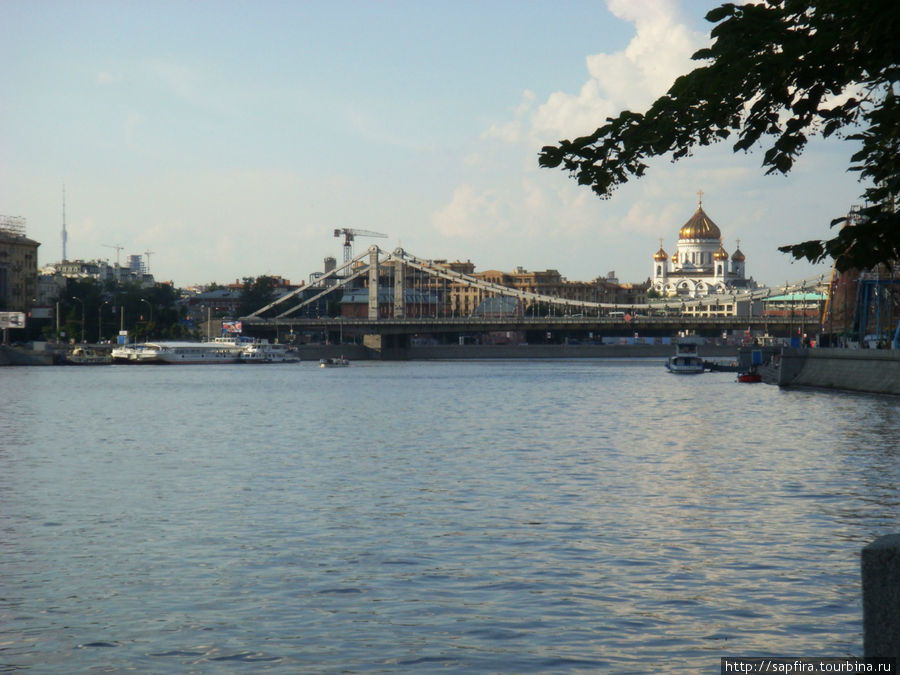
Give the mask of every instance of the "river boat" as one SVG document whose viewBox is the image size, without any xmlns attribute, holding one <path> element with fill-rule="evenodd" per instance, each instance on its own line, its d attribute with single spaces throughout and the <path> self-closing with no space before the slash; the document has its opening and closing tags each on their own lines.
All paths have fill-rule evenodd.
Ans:
<svg viewBox="0 0 900 675">
<path fill-rule="evenodd" d="M 213 341 L 203 342 L 172 341 L 148 342 L 123 345 L 112 350 L 112 359 L 114 363 L 137 364 L 194 364 L 239 363 L 244 346 L 233 338 L 221 338 Z"/>
<path fill-rule="evenodd" d="M 741 383 L 755 383 L 762 382 L 762 376 L 755 368 L 748 371 L 740 372 L 737 377 L 737 381 Z"/>
<path fill-rule="evenodd" d="M 245 344 L 240 356 L 241 362 L 248 363 L 280 363 L 299 362 L 300 358 L 296 349 L 287 345 L 279 343 L 271 343 L 265 340 L 254 340 Z"/>
<path fill-rule="evenodd" d="M 243 336 L 218 337 L 206 342 L 188 342 L 168 341 L 137 343 L 117 347 L 112 351 L 111 360 L 116 363 L 139 364 L 193 364 L 236 363 L 277 363 L 296 362 L 300 360 L 298 352 L 287 345 L 258 340 Z"/>
<path fill-rule="evenodd" d="M 705 366 L 703 359 L 698 355 L 698 345 L 694 342 L 682 342 L 676 344 L 676 353 L 667 360 L 666 367 L 670 373 L 677 374 L 699 374 L 704 372 Z"/>
<path fill-rule="evenodd" d="M 732 372 L 739 373 L 743 371 L 740 365 L 736 360 L 728 363 L 724 363 L 716 361 L 705 361 L 704 364 L 707 370 L 714 372 Z"/>
<path fill-rule="evenodd" d="M 90 347 L 84 346 L 77 346 L 67 352 L 64 361 L 67 365 L 107 365 L 112 363 L 112 358 L 109 352 L 100 351 Z"/>
<path fill-rule="evenodd" d="M 349 366 L 350 361 L 342 356 L 341 357 L 327 358 L 320 359 L 319 364 L 321 368 L 325 368 L 344 367 Z"/>
</svg>

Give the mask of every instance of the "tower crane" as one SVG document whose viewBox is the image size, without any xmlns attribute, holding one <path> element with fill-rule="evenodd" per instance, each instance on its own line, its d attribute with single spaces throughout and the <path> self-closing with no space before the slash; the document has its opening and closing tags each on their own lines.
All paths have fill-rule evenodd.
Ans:
<svg viewBox="0 0 900 675">
<path fill-rule="evenodd" d="M 344 237 L 343 250 L 343 262 L 348 263 L 352 257 L 352 241 L 358 236 L 386 238 L 388 235 L 381 233 L 371 231 L 347 228 L 335 229 L 334 230 L 334 237 Z"/>
<path fill-rule="evenodd" d="M 119 256 L 120 252 L 124 247 L 121 245 L 101 245 L 105 247 L 116 249 L 117 253 L 117 259 L 116 264 L 118 268 L 119 266 Z"/>
</svg>

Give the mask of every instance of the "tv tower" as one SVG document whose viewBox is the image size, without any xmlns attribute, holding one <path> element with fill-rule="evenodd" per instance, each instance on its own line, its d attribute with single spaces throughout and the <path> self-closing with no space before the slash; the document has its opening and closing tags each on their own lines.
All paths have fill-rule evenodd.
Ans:
<svg viewBox="0 0 900 675">
<path fill-rule="evenodd" d="M 62 229 L 61 233 L 62 247 L 62 261 L 64 262 L 67 260 L 66 253 L 67 233 L 66 230 L 65 207 L 65 187 L 63 184 L 62 215 Z"/>
</svg>

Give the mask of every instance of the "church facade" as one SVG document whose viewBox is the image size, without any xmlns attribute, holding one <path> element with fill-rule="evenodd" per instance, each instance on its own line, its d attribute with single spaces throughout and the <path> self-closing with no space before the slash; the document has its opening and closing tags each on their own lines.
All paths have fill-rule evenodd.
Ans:
<svg viewBox="0 0 900 675">
<path fill-rule="evenodd" d="M 676 249 L 671 258 L 663 248 L 661 239 L 659 249 L 653 256 L 653 272 L 651 276 L 651 288 L 660 295 L 666 297 L 696 298 L 720 294 L 726 294 L 758 288 L 756 282 L 746 276 L 745 257 L 738 246 L 731 255 L 723 248 L 721 230 L 705 212 L 700 201 L 697 210 L 679 231 Z"/>
</svg>

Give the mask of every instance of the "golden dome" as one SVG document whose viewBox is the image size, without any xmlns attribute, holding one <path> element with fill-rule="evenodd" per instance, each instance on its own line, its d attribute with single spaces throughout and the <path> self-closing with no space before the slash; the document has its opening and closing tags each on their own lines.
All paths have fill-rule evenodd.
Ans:
<svg viewBox="0 0 900 675">
<path fill-rule="evenodd" d="M 672 262 L 677 264 L 678 260 L 678 253 L 677 251 L 673 254 L 672 258 Z"/>
<path fill-rule="evenodd" d="M 707 215 L 703 210 L 701 205 L 698 208 L 694 215 L 683 225 L 679 232 L 679 239 L 721 239 L 721 233 L 718 227 Z"/>
<path fill-rule="evenodd" d="M 718 261 L 723 261 L 728 259 L 728 253 L 724 249 L 720 241 L 720 246 L 718 250 L 713 254 L 713 258 Z"/>
<path fill-rule="evenodd" d="M 740 262 L 744 262 L 745 261 L 745 257 L 744 255 L 739 248 L 733 254 L 731 259 L 734 261 Z"/>
<path fill-rule="evenodd" d="M 668 260 L 668 255 L 661 246 L 659 250 L 653 256 L 655 261 L 659 262 Z"/>
</svg>

